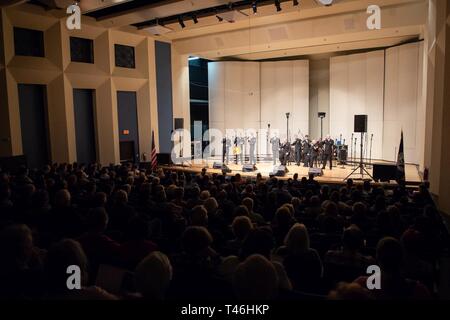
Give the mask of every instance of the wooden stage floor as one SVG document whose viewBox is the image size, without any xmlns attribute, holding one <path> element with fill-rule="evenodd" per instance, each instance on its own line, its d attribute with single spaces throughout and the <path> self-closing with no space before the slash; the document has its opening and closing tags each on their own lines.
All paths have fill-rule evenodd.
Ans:
<svg viewBox="0 0 450 320">
<path fill-rule="evenodd" d="M 351 163 L 344 166 L 332 164 L 334 169 L 330 170 L 329 167 L 323 170 L 323 175 L 316 177 L 317 181 L 325 183 L 342 183 L 353 170 L 355 168 Z M 252 172 L 243 172 L 240 164 L 229 163 L 228 167 L 233 171 L 227 175 L 241 174 L 244 177 L 255 177 L 259 172 L 263 177 L 268 178 L 274 167 L 272 161 L 259 161 L 256 166 L 257 170 Z M 180 165 L 162 166 L 164 168 L 169 168 L 177 170 L 181 170 L 187 172 L 201 172 L 202 168 L 207 167 L 207 173 L 221 173 L 221 169 L 213 169 L 213 162 L 219 160 L 210 159 L 208 160 L 203 160 L 203 163 L 184 163 L 184 167 Z M 406 164 L 405 168 L 406 180 L 408 185 L 419 185 L 422 181 L 417 165 L 410 164 Z M 284 179 L 292 178 L 295 173 L 298 173 L 300 179 L 303 177 L 308 177 L 309 168 L 295 165 L 289 165 L 287 167 L 289 171 L 284 177 L 278 177 Z M 356 181 L 371 178 L 366 174 L 361 176 L 359 168 L 357 169 L 354 174 L 349 177 Z M 373 173 L 372 166 L 365 167 L 371 176 Z M 391 164 L 393 162 L 382 161 L 374 161 L 374 163 Z M 395 181 L 391 181 L 390 184 L 396 184 Z"/>
</svg>

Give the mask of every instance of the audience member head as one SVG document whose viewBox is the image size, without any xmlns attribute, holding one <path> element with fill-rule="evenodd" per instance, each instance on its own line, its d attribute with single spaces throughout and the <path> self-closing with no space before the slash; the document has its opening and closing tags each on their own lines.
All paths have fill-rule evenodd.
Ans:
<svg viewBox="0 0 450 320">
<path fill-rule="evenodd" d="M 68 190 L 66 189 L 60 189 L 62 190 L 57 191 L 55 195 L 55 207 L 60 208 L 65 208 L 70 206 L 71 204 L 71 196 Z"/>
<path fill-rule="evenodd" d="M 342 236 L 342 241 L 344 249 L 344 250 L 352 252 L 356 252 L 360 250 L 363 246 L 364 245 L 364 241 L 363 234 L 359 227 L 355 225 L 351 225 L 351 226 L 345 229 Z"/>
<path fill-rule="evenodd" d="M 162 300 L 164 297 L 169 287 L 172 277 L 172 266 L 167 256 L 161 252 L 157 251 L 151 253 L 139 263 L 135 270 L 135 285 L 136 289 L 144 298 L 154 300 Z"/>
<path fill-rule="evenodd" d="M 51 246 L 47 254 L 45 267 L 48 280 L 48 286 L 52 294 L 59 293 L 63 293 L 69 290 L 67 286 L 68 274 L 67 272 L 68 266 L 77 266 L 80 268 L 81 286 L 85 286 L 88 282 L 88 260 L 81 246 L 77 241 L 70 239 L 64 239 Z"/>
<path fill-rule="evenodd" d="M 239 216 L 235 217 L 232 223 L 232 229 L 233 233 L 237 239 L 242 240 L 244 240 L 253 228 L 253 226 L 251 220 L 246 216 Z"/>
<path fill-rule="evenodd" d="M 191 224 L 194 226 L 202 226 L 206 227 L 208 224 L 208 213 L 204 205 L 197 205 L 192 209 L 191 218 Z"/>
<path fill-rule="evenodd" d="M 32 256 L 33 248 L 33 240 L 31 231 L 29 227 L 23 224 L 19 224 L 15 225 L 11 225 L 3 228 L 0 232 L 0 251 L 2 255 L 2 262 L 0 265 L 0 269 L 6 269 L 6 271 L 26 269 Z"/>
<path fill-rule="evenodd" d="M 309 235 L 307 229 L 304 224 L 296 223 L 291 227 L 284 240 L 284 243 L 288 250 L 289 254 L 294 254 L 292 255 L 303 253 L 310 249 L 310 244 Z"/>
<path fill-rule="evenodd" d="M 403 258 L 403 250 L 401 245 L 399 241 L 392 237 L 385 237 L 379 241 L 377 245 L 376 254 L 377 260 L 383 272 L 394 273 L 399 273 Z"/>
<path fill-rule="evenodd" d="M 276 270 L 272 263 L 265 257 L 257 254 L 256 254 L 248 257 L 241 263 L 238 266 L 233 277 L 233 287 L 236 295 L 239 300 L 269 300 L 275 298 L 277 294 L 278 284 L 278 278 Z"/>
<path fill-rule="evenodd" d="M 205 227 L 197 226 L 189 226 L 184 232 L 182 236 L 182 246 L 186 254 L 193 256 L 204 257 L 208 256 L 210 253 L 210 246 L 213 240 L 212 236 L 209 232 Z"/>
</svg>

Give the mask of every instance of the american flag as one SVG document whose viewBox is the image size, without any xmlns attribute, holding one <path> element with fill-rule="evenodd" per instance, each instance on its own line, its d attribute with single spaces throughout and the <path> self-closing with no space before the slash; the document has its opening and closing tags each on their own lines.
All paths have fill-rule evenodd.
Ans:
<svg viewBox="0 0 450 320">
<path fill-rule="evenodd" d="M 154 132 L 152 129 L 152 139 L 151 156 L 151 167 L 153 170 L 156 169 L 157 165 L 157 159 L 156 148 L 155 143 Z"/>
</svg>

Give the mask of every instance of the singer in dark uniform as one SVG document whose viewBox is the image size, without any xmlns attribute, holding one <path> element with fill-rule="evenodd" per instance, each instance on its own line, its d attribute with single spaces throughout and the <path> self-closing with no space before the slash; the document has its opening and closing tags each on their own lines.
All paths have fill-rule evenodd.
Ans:
<svg viewBox="0 0 450 320">
<path fill-rule="evenodd" d="M 287 164 L 288 159 L 290 155 L 291 148 L 291 144 L 287 141 L 285 141 L 280 147 L 279 159 L 282 166 L 286 166 Z"/>
<path fill-rule="evenodd" d="M 302 154 L 302 155 L 304 166 L 304 167 L 308 167 L 309 165 L 309 161 L 311 145 L 308 134 L 307 136 L 306 134 L 304 141 L 303 139 Z"/>
<path fill-rule="evenodd" d="M 300 166 L 301 159 L 302 153 L 302 143 L 301 139 L 298 138 L 298 136 L 295 136 L 295 139 L 293 143 L 292 142 L 292 146 L 294 146 L 295 157 L 295 161 L 298 167 L 299 166 Z"/>
<path fill-rule="evenodd" d="M 319 152 L 319 145 L 318 141 L 314 140 L 311 143 L 310 147 L 309 156 L 309 167 L 311 168 L 314 167 L 312 166 L 317 167 L 317 160 Z"/>
<path fill-rule="evenodd" d="M 330 165 L 330 170 L 332 170 L 332 166 L 333 152 L 334 143 L 333 138 L 332 140 L 328 134 L 323 142 L 323 150 L 322 165 L 322 169 L 325 169 L 327 162 L 328 160 Z"/>
</svg>

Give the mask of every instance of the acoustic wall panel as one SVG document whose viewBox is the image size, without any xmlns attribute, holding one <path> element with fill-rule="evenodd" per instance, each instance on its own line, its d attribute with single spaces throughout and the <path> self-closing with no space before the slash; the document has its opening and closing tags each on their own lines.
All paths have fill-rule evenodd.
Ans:
<svg viewBox="0 0 450 320">
<path fill-rule="evenodd" d="M 400 138 L 401 129 L 404 135 L 405 162 L 418 164 L 423 161 L 423 145 L 424 129 L 420 122 L 424 115 L 424 108 L 419 87 L 421 84 L 421 66 L 420 43 L 412 43 L 404 45 L 390 48 L 386 50 L 386 68 L 384 110 L 383 145 L 383 159 L 396 161 Z M 420 131 L 416 130 L 419 126 Z"/>
<path fill-rule="evenodd" d="M 330 133 L 332 137 L 337 138 L 342 134 L 342 138 L 346 140 L 346 144 L 351 144 L 351 139 L 354 128 L 354 115 L 361 114 L 366 114 L 368 117 L 368 122 L 367 135 L 364 139 L 364 157 L 369 157 L 370 155 L 375 159 L 382 159 L 383 123 L 383 102 L 384 80 L 384 50 L 365 53 L 334 57 L 330 59 Z M 360 150 L 361 134 L 354 134 L 357 139 L 355 151 L 358 158 L 360 157 Z M 373 133 L 372 149 L 370 152 L 370 141 Z"/>
<path fill-rule="evenodd" d="M 261 62 L 212 62 L 208 64 L 209 98 L 209 114 L 210 128 L 219 129 L 223 132 L 232 129 L 267 129 L 270 123 L 272 133 L 277 129 L 282 139 L 286 138 L 287 130 L 286 113 L 290 112 L 289 126 L 291 138 L 297 133 L 308 134 L 309 112 L 309 65 L 307 60 L 297 60 L 295 61 Z M 266 132 L 260 132 L 258 148 L 260 153 L 266 153 Z"/>
</svg>

